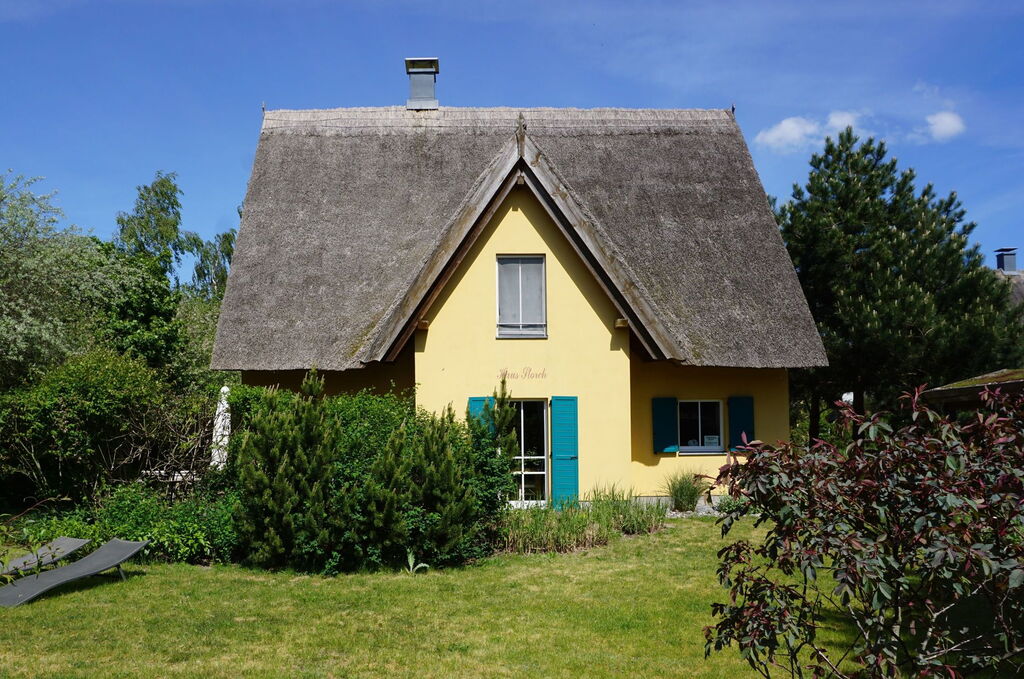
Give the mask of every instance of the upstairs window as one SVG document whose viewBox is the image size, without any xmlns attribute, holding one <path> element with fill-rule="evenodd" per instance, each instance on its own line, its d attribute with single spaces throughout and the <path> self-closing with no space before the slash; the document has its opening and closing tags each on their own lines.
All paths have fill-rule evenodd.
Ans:
<svg viewBox="0 0 1024 679">
<path fill-rule="evenodd" d="M 542 256 L 499 256 L 497 260 L 498 293 L 497 338 L 542 338 L 547 337 L 545 287 L 545 260 Z"/>
</svg>

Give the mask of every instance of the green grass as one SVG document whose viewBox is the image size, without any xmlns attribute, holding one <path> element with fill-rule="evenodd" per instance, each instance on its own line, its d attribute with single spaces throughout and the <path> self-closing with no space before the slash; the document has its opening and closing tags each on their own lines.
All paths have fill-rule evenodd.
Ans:
<svg viewBox="0 0 1024 679">
<path fill-rule="evenodd" d="M 14 609 L 0 609 L 0 676 L 304 676 L 371 677 L 387 675 L 426 677 L 578 676 L 727 677 L 755 676 L 733 649 L 704 659 L 703 626 L 710 623 L 710 602 L 724 599 L 715 577 L 716 551 L 724 544 L 710 519 L 680 519 L 657 534 L 618 538 L 606 546 L 572 554 L 500 555 L 474 567 L 415 575 L 380 573 L 324 578 L 251 570 L 233 566 L 130 565 L 128 582 L 95 577 Z M 729 539 L 751 536 L 750 522 L 736 527 Z"/>
</svg>

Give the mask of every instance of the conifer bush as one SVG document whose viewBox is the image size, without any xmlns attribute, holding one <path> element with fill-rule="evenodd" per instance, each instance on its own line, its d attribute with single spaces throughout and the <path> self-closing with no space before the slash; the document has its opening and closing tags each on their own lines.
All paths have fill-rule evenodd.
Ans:
<svg viewBox="0 0 1024 679">
<path fill-rule="evenodd" d="M 229 451 L 229 466 L 237 476 L 241 500 L 236 518 L 242 560 L 268 568 L 286 567 L 327 573 L 404 566 L 410 554 L 433 567 L 458 564 L 493 552 L 500 519 L 513 485 L 509 458 L 516 444 L 507 392 L 498 393 L 480 421 L 459 422 L 450 408 L 439 415 L 414 410 L 409 399 L 399 395 L 355 394 L 323 397 L 321 380 L 312 375 L 305 380 L 300 393 L 244 387 L 235 391 L 230 402 L 235 433 Z"/>
<path fill-rule="evenodd" d="M 329 472 L 339 450 L 340 428 L 336 421 L 325 416 L 324 401 L 320 398 L 324 382 L 312 370 L 303 381 L 300 394 L 293 398 L 282 398 L 278 390 L 270 389 L 263 394 L 262 407 L 256 409 L 241 436 L 237 462 L 240 500 L 236 514 L 240 545 L 247 562 L 266 567 L 289 566 L 316 570 L 322 568 L 328 559 L 333 518 L 328 512 L 328 494 Z"/>
</svg>

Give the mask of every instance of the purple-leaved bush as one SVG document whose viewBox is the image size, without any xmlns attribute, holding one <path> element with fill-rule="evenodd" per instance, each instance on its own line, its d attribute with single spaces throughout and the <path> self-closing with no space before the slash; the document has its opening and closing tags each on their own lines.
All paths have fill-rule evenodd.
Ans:
<svg viewBox="0 0 1024 679">
<path fill-rule="evenodd" d="M 732 497 L 749 499 L 720 519 L 724 536 L 740 516 L 759 513 L 756 523 L 768 528 L 760 542 L 736 541 L 720 551 L 719 579 L 728 592 L 728 602 L 712 604 L 716 625 L 705 628 L 706 654 L 734 645 L 760 675 L 859 677 L 963 677 L 978 673 L 1024 673 L 1024 397 L 984 390 L 980 410 L 967 416 L 944 416 L 925 406 L 918 390 L 904 396 L 910 423 L 893 430 L 882 413 L 862 417 L 846 406 L 839 414 L 852 442 L 843 447 L 821 440 L 808 447 L 751 442 L 740 451 L 741 458 L 721 468 L 718 480 Z M 827 646 L 820 633 L 825 623 L 835 628 Z"/>
</svg>

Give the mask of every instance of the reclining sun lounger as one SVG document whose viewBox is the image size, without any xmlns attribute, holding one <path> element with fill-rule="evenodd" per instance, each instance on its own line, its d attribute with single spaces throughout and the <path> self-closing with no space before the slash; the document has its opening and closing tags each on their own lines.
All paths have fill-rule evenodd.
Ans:
<svg viewBox="0 0 1024 679">
<path fill-rule="evenodd" d="M 60 537 L 42 546 L 37 551 L 8 561 L 2 564 L 3 568 L 0 571 L 0 575 L 8 575 L 50 565 L 76 551 L 90 542 L 91 540 L 66 537 Z"/>
<path fill-rule="evenodd" d="M 33 599 L 49 590 L 70 582 L 116 568 L 123 579 L 126 577 L 119 566 L 147 545 L 148 541 L 135 542 L 113 539 L 108 542 L 92 553 L 70 564 L 36 574 L 31 574 L 0 588 L 0 606 L 12 607 Z"/>
</svg>

